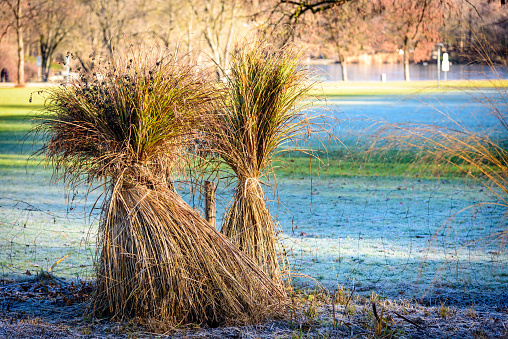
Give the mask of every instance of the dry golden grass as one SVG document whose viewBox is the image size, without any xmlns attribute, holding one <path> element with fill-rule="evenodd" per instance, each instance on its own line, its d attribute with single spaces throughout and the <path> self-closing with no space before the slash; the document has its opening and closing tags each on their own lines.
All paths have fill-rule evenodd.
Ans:
<svg viewBox="0 0 508 339">
<path fill-rule="evenodd" d="M 221 94 L 207 75 L 197 69 L 190 58 L 185 56 L 172 57 L 131 53 L 130 57 L 107 60 L 92 74 L 85 74 L 72 85 L 49 89 L 46 112 L 35 131 L 47 136 L 46 145 L 41 151 L 54 166 L 56 180 L 62 178 L 70 188 L 79 188 L 84 183 L 89 192 L 95 189 L 104 189 L 97 255 L 97 278 L 96 311 L 119 318 L 134 317 L 142 319 L 158 330 L 190 323 L 223 324 L 246 324 L 280 314 L 285 300 L 285 292 L 266 275 L 251 258 L 243 253 L 195 212 L 173 189 L 173 183 L 180 170 L 179 166 L 185 163 L 203 124 L 207 123 Z"/>
<path fill-rule="evenodd" d="M 495 204 L 508 208 L 508 88 L 504 87 L 500 81 L 490 80 L 491 88 L 488 93 L 479 89 L 469 92 L 472 101 L 480 103 L 485 109 L 487 115 L 497 121 L 497 125 L 480 132 L 469 130 L 460 120 L 460 114 L 453 116 L 443 111 L 438 111 L 448 123 L 448 127 L 431 124 L 417 124 L 413 123 L 385 124 L 378 133 L 379 140 L 387 141 L 386 148 L 401 148 L 418 149 L 423 151 L 425 161 L 442 162 L 452 165 L 469 177 L 481 183 L 499 199 Z M 498 73 L 490 56 L 492 51 L 485 37 L 480 34 L 475 36 L 475 44 L 473 50 L 478 62 L 489 65 L 493 75 Z M 494 241 L 498 241 L 503 247 L 508 237 L 508 228 L 488 236 Z M 480 122 L 483 117 L 479 117 Z"/>
<path fill-rule="evenodd" d="M 175 326 L 189 323 L 228 324 L 243 324 L 255 322 L 277 315 L 281 308 L 284 292 L 261 271 L 254 261 L 241 252 L 193 210 L 171 188 L 152 189 L 142 184 L 125 186 L 111 193 L 104 220 L 100 227 L 100 245 L 102 249 L 99 260 L 97 308 L 119 316 L 135 316 L 149 319 L 153 325 L 162 328 L 168 324 Z"/>
<path fill-rule="evenodd" d="M 282 281 L 276 249 L 275 223 L 265 203 L 265 197 L 262 187 L 262 180 L 266 179 L 272 163 L 282 144 L 304 132 L 306 124 L 299 114 L 303 106 L 297 106 L 306 98 L 312 84 L 306 83 L 307 71 L 299 67 L 301 52 L 295 48 L 287 46 L 279 49 L 259 41 L 245 45 L 238 53 L 233 55 L 229 73 L 226 77 L 225 95 L 222 111 L 217 116 L 217 122 L 210 131 L 210 138 L 216 146 L 216 151 L 233 171 L 236 175 L 237 185 L 235 196 L 225 215 L 221 232 L 231 239 L 243 251 L 249 254 L 272 279 L 278 283 Z"/>
</svg>

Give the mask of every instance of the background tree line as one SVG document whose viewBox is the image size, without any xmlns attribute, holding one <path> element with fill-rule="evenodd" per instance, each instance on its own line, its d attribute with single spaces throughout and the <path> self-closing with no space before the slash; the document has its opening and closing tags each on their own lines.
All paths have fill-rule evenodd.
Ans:
<svg viewBox="0 0 508 339">
<path fill-rule="evenodd" d="M 73 0 L 0 0 L 0 68 L 7 68 L 19 85 L 36 76 L 35 57 L 41 56 L 42 80 L 47 80 L 52 66 L 63 63 L 65 55 L 73 54 L 72 68 L 91 69 L 97 57 L 123 51 L 132 45 L 150 48 L 158 46 L 180 53 L 196 50 L 204 51 L 198 59 L 212 61 L 224 69 L 228 62 L 228 53 L 249 36 L 264 35 L 273 43 L 282 44 L 288 41 L 297 41 L 307 47 L 310 58 L 332 58 L 342 63 L 343 79 L 347 81 L 347 63 L 372 58 L 377 62 L 401 62 L 405 69 L 405 78 L 409 81 L 409 63 L 430 60 L 436 43 L 442 42 L 455 61 L 464 62 L 466 56 L 475 61 L 473 43 L 477 34 L 484 34 L 494 52 L 493 61 L 506 64 L 508 45 L 508 7 L 500 0 L 425 0 L 421 1 L 401 0 L 327 0 L 323 1 L 257 0 Z"/>
</svg>

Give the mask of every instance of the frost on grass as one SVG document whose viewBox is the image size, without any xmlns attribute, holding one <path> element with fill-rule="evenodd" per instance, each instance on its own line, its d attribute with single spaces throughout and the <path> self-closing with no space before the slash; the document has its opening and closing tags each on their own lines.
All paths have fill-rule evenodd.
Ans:
<svg viewBox="0 0 508 339">
<path fill-rule="evenodd" d="M 409 179 L 339 178 L 314 182 L 312 194 L 309 183 L 301 180 L 279 183 L 279 200 L 284 201 L 287 209 L 280 208 L 278 217 L 283 229 L 283 249 L 290 255 L 293 271 L 308 275 L 327 288 L 333 290 L 339 285 L 356 286 L 357 290 L 376 291 L 390 295 L 419 296 L 430 288 L 431 284 L 453 288 L 480 288 L 495 289 L 508 284 L 508 258 L 502 243 L 493 240 L 493 235 L 505 228 L 504 209 L 491 205 L 482 205 L 464 209 L 479 202 L 496 202 L 495 197 L 473 181 L 467 184 L 457 181 L 446 181 Z M 297 277 L 296 282 L 302 286 L 310 286 L 316 283 L 311 279 Z"/>
<path fill-rule="evenodd" d="M 0 273 L 4 276 L 19 274 L 36 274 L 42 271 L 48 271 L 58 261 L 62 258 L 67 257 L 52 268 L 52 272 L 64 277 L 89 277 L 93 269 L 93 260 L 97 222 L 97 215 L 92 212 L 93 203 L 86 202 L 80 193 L 73 197 L 68 197 L 69 205 L 64 198 L 64 187 L 50 184 L 50 175 L 39 169 L 26 170 L 12 170 L 1 177 L 2 195 L 0 199 Z M 93 194 L 90 198 L 95 199 L 99 194 Z"/>
<path fill-rule="evenodd" d="M 336 289 L 338 285 L 351 286 L 355 285 L 358 291 L 374 289 L 380 293 L 409 296 L 425 293 L 431 283 L 450 288 L 495 289 L 508 285 L 508 257 L 499 243 L 491 242 L 489 237 L 506 227 L 502 209 L 489 205 L 474 207 L 459 213 L 463 208 L 479 202 L 495 202 L 495 197 L 475 183 L 455 181 L 377 178 L 342 178 L 314 180 L 311 196 L 309 179 L 279 181 L 279 201 L 285 204 L 269 206 L 280 222 L 282 230 L 280 250 L 286 251 L 292 270 L 299 275 L 307 275 L 330 290 Z M 85 217 L 83 200 L 71 211 L 62 200 L 63 188 L 51 186 L 43 172 L 36 171 L 31 175 L 13 176 L 1 179 L 9 193 L 1 201 L 0 273 L 5 274 L 45 271 L 66 254 L 71 255 L 54 268 L 58 275 L 70 277 L 90 276 L 92 270 L 95 227 L 94 220 Z M 232 189 L 219 189 L 224 196 L 219 202 L 218 216 L 222 215 Z M 305 277 L 294 278 L 298 286 L 315 286 L 316 281 Z M 33 201 L 31 206 L 18 201 Z M 198 209 L 202 202 L 195 200 L 195 205 Z M 12 184 L 4 184 L 8 179 Z"/>
</svg>

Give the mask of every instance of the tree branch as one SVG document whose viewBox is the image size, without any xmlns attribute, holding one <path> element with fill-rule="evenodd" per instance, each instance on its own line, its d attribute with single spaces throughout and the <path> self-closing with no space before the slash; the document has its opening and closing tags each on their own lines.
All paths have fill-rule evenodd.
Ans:
<svg viewBox="0 0 508 339">
<path fill-rule="evenodd" d="M 313 15 L 320 12 L 325 11 L 336 6 L 339 6 L 345 3 L 354 0 L 324 0 L 311 3 L 307 0 L 302 0 L 298 1 L 292 0 L 280 0 L 280 3 L 294 6 L 296 9 L 289 14 L 289 19 L 292 20 L 297 21 L 299 16 L 310 11 Z"/>
</svg>

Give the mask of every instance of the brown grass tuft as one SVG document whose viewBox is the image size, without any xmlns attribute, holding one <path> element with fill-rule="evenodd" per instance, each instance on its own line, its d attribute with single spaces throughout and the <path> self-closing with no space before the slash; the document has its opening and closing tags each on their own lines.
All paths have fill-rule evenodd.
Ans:
<svg viewBox="0 0 508 339">
<path fill-rule="evenodd" d="M 249 254 L 274 281 L 281 282 L 282 278 L 276 251 L 275 223 L 266 205 L 261 180 L 267 178 L 275 155 L 280 151 L 279 146 L 305 132 L 306 123 L 299 113 L 302 108 L 301 103 L 307 96 L 310 86 L 306 81 L 309 75 L 305 69 L 300 68 L 301 51 L 289 46 L 278 49 L 263 42 L 255 42 L 245 46 L 237 53 L 233 55 L 229 73 L 226 77 L 226 94 L 222 112 L 217 116 L 218 120 L 210 138 L 217 145 L 217 152 L 236 174 L 237 186 L 233 201 L 225 215 L 221 232 L 231 239 L 243 251 Z"/>
<path fill-rule="evenodd" d="M 188 152 L 204 123 L 208 121 L 221 94 L 205 74 L 198 72 L 191 59 L 184 56 L 174 57 L 152 56 L 132 53 L 130 57 L 102 62 L 102 66 L 92 74 L 86 74 L 73 84 L 50 90 L 46 105 L 46 113 L 35 130 L 47 136 L 46 145 L 41 151 L 54 166 L 55 180 L 62 178 L 70 188 L 77 188 L 85 182 L 88 192 L 103 186 L 105 194 L 103 202 L 97 253 L 97 284 L 96 311 L 120 317 L 135 317 L 143 319 L 158 329 L 190 323 L 206 323 L 210 325 L 251 323 L 279 314 L 284 303 L 285 293 L 253 261 L 197 214 L 174 190 L 173 183 L 182 164 L 188 163 Z"/>
</svg>

